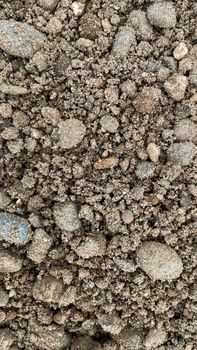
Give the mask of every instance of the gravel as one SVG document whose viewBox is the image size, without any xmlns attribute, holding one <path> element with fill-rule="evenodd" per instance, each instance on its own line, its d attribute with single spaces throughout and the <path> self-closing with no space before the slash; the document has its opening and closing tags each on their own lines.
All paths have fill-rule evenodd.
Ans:
<svg viewBox="0 0 197 350">
<path fill-rule="evenodd" d="M 176 26 L 176 12 L 173 3 L 165 1 L 163 2 L 157 2 L 148 7 L 147 14 L 150 21 L 152 25 L 153 25 L 160 28 L 172 28 Z"/>
<path fill-rule="evenodd" d="M 154 166 L 151 162 L 146 161 L 142 161 L 144 162 L 139 163 L 136 169 L 136 175 L 139 179 L 143 179 L 154 176 L 155 167 Z"/>
<path fill-rule="evenodd" d="M 183 142 L 185 143 L 176 143 L 172 144 L 169 148 L 168 155 L 168 161 L 172 163 L 177 164 L 181 166 L 189 166 L 192 161 L 196 153 L 196 147 L 193 143 L 187 142 Z"/>
<path fill-rule="evenodd" d="M 83 123 L 83 122 L 75 118 L 74 118 L 63 121 L 60 121 L 59 125 L 58 123 L 59 131 L 59 137 L 60 147 L 64 149 L 69 149 L 75 147 L 82 142 L 86 132 L 86 128 Z"/>
<path fill-rule="evenodd" d="M 0 20 L 0 48 L 10 55 L 16 56 L 24 58 L 29 58 L 33 56 L 35 52 L 41 49 L 44 45 L 45 39 L 45 35 L 37 30 L 33 27 L 26 24 L 11 20 Z"/>
<path fill-rule="evenodd" d="M 56 224 L 62 231 L 66 231 L 71 232 L 77 230 L 81 228 L 81 221 L 78 216 L 78 213 L 76 204 L 72 202 L 68 202 L 63 204 L 57 205 L 55 206 L 53 212 Z"/>
<path fill-rule="evenodd" d="M 105 254 L 106 246 L 106 241 L 105 236 L 104 236 L 101 234 L 95 234 L 94 236 L 90 236 L 86 237 L 84 241 L 82 241 L 78 247 L 76 249 L 76 254 L 80 257 L 85 259 L 89 259 L 94 257 L 97 256 L 102 256 Z"/>
<path fill-rule="evenodd" d="M 184 42 L 180 42 L 182 43 L 179 43 L 179 45 L 177 45 L 173 52 L 173 55 L 176 60 L 180 60 L 184 58 L 187 54 L 188 53 L 188 49 L 185 43 Z"/>
<path fill-rule="evenodd" d="M 53 303 L 57 304 L 59 303 L 64 291 L 64 286 L 61 280 L 51 276 L 45 276 L 37 280 L 34 285 L 33 291 L 33 295 L 36 300 L 42 301 L 46 303 Z"/>
<path fill-rule="evenodd" d="M 104 332 L 106 332 L 115 335 L 119 334 L 122 328 L 122 326 L 121 319 L 114 314 L 109 314 L 107 315 L 99 315 L 98 317 L 98 321 L 100 325 Z"/>
<path fill-rule="evenodd" d="M 197 143 L 197 126 L 194 122 L 189 119 L 186 118 L 179 121 L 175 126 L 175 135 L 178 140 L 183 141 L 190 141 L 196 143 Z"/>
<path fill-rule="evenodd" d="M 181 259 L 178 255 L 175 250 L 166 245 L 165 244 L 153 241 L 149 241 L 147 242 L 143 242 L 141 247 L 137 251 L 137 259 L 139 266 L 150 278 L 154 280 L 171 281 L 179 277 L 183 270 L 183 264 Z"/>
<path fill-rule="evenodd" d="M 163 329 L 152 328 L 148 333 L 145 340 L 144 344 L 145 344 L 146 349 L 152 349 L 159 348 L 157 347 L 161 345 L 166 342 L 167 336 L 167 332 Z"/>
<path fill-rule="evenodd" d="M 132 46 L 135 46 L 135 34 L 133 29 L 131 28 L 122 28 L 116 35 L 112 50 L 112 55 L 119 58 L 123 58 L 127 57 Z"/>
<path fill-rule="evenodd" d="M 100 121 L 100 123 L 103 129 L 109 132 L 114 133 L 116 132 L 119 126 L 119 122 L 118 121 L 115 117 L 111 116 L 103 116 Z"/>
<path fill-rule="evenodd" d="M 24 219 L 19 216 L 11 214 L 0 213 L 0 240 L 4 240 L 7 242 L 17 244 L 24 244 L 30 239 L 31 233 L 31 229 L 29 224 L 27 220 Z"/>
<path fill-rule="evenodd" d="M 141 113 L 150 113 L 154 111 L 159 101 L 160 96 L 161 92 L 159 89 L 150 87 L 144 87 L 142 91 L 138 95 L 133 102 L 133 104 L 136 110 Z"/>
<path fill-rule="evenodd" d="M 127 349 L 132 350 L 141 349 L 142 345 L 143 335 L 140 331 L 136 329 L 132 329 L 132 328 L 128 326 L 129 327 L 124 328 L 121 332 L 117 338 L 119 344 L 121 349 Z"/>
<path fill-rule="evenodd" d="M 33 235 L 33 240 L 29 247 L 27 257 L 32 260 L 36 263 L 41 263 L 45 258 L 51 245 L 52 245 L 52 240 L 48 234 L 43 230 L 41 229 L 36 229 Z"/>
<path fill-rule="evenodd" d="M 19 271 L 22 267 L 22 260 L 18 257 L 10 252 L 9 250 L 1 249 L 0 252 L 0 272 L 3 273 L 13 273 Z"/>
<path fill-rule="evenodd" d="M 186 76 L 182 75 L 176 74 L 174 75 L 172 75 L 164 84 L 164 88 L 167 93 L 173 101 L 180 101 L 184 98 L 186 90 L 188 84 L 188 80 Z"/>
</svg>

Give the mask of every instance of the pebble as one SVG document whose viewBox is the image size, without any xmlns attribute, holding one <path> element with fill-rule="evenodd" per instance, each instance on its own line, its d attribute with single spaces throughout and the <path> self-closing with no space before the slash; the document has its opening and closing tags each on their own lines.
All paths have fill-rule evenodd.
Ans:
<svg viewBox="0 0 197 350">
<path fill-rule="evenodd" d="M 98 321 L 104 332 L 105 332 L 109 333 L 113 335 L 117 335 L 121 332 L 122 328 L 122 324 L 121 319 L 114 314 L 109 314 L 105 315 L 99 315 L 98 317 Z"/>
<path fill-rule="evenodd" d="M 86 128 L 82 121 L 75 118 L 71 118 L 64 121 L 62 121 L 58 124 L 59 128 L 59 139 L 60 147 L 65 149 L 69 149 L 75 147 L 82 142 L 86 132 Z"/>
<path fill-rule="evenodd" d="M 142 243 L 141 247 L 137 251 L 137 261 L 139 266 L 151 279 L 155 280 L 170 281 L 178 278 L 181 274 L 183 270 L 183 264 L 181 259 L 176 252 L 176 251 L 171 248 L 165 244 L 153 241 L 148 241 Z"/>
<path fill-rule="evenodd" d="M 134 263 L 132 261 L 120 259 L 121 258 L 114 258 L 113 260 L 117 267 L 122 271 L 129 273 L 134 272 L 136 269 Z"/>
<path fill-rule="evenodd" d="M 112 49 L 112 55 L 119 58 L 124 58 L 128 56 L 130 50 L 132 45 L 134 46 L 136 43 L 135 34 L 133 29 L 131 28 L 122 28 L 116 35 Z"/>
<path fill-rule="evenodd" d="M 178 122 L 175 127 L 175 135 L 178 140 L 185 141 L 190 141 L 196 143 L 197 143 L 197 124 L 189 119 L 185 118 L 187 119 L 183 119 Z"/>
<path fill-rule="evenodd" d="M 30 239 L 31 231 L 30 226 L 27 220 L 22 218 L 19 216 L 12 214 L 0 213 L 0 240 L 4 240 L 9 243 L 20 244 L 24 244 Z"/>
<path fill-rule="evenodd" d="M 54 10 L 57 5 L 59 1 L 60 0 L 38 0 L 39 3 L 44 9 L 52 11 L 53 10 Z"/>
<path fill-rule="evenodd" d="M 79 217 L 78 216 L 78 212 L 76 204 L 73 202 L 66 202 L 68 203 L 60 204 L 55 206 L 53 212 L 55 220 L 56 225 L 63 231 L 66 231 L 71 232 L 77 230 L 81 228 L 81 221 Z"/>
<path fill-rule="evenodd" d="M 13 343 L 14 343 L 15 339 L 15 338 L 10 329 L 8 328 L 1 328 L 0 331 L 0 349 L 3 350 L 9 350 Z"/>
<path fill-rule="evenodd" d="M 10 55 L 16 56 L 24 58 L 31 58 L 35 52 L 41 49 L 44 45 L 45 39 L 45 35 L 40 32 L 30 25 L 12 20 L 0 20 L 0 48 Z"/>
<path fill-rule="evenodd" d="M 119 126 L 119 122 L 118 121 L 115 117 L 108 115 L 110 116 L 103 116 L 100 121 L 100 123 L 103 129 L 104 129 L 109 132 L 114 133 L 116 132 Z"/>
<path fill-rule="evenodd" d="M 159 99 L 161 95 L 161 90 L 157 88 L 148 87 L 144 87 L 143 89 L 137 96 L 133 102 L 134 107 L 138 112 L 143 113 L 151 113 L 155 108 L 158 103 Z"/>
<path fill-rule="evenodd" d="M 14 127 L 7 127 L 2 131 L 1 136 L 4 140 L 13 140 L 18 138 L 18 130 Z"/>
<path fill-rule="evenodd" d="M 137 88 L 136 87 L 136 83 L 130 80 L 126 80 L 126 81 L 122 83 L 121 87 L 121 91 L 128 96 L 131 97 L 135 96 Z"/>
<path fill-rule="evenodd" d="M 164 84 L 164 88 L 167 93 L 172 99 L 172 100 L 177 101 L 177 102 L 182 100 L 184 98 L 186 90 L 188 84 L 188 80 L 186 76 L 178 74 L 173 74 Z"/>
<path fill-rule="evenodd" d="M 157 163 L 159 159 L 160 153 L 160 148 L 154 143 L 149 143 L 147 147 L 147 152 L 151 161 L 155 163 Z"/>
<path fill-rule="evenodd" d="M 4 118 L 11 118 L 12 114 L 12 106 L 10 104 L 6 103 L 2 103 L 1 105 L 0 103 L 0 116 Z"/>
<path fill-rule="evenodd" d="M 0 273 L 13 273 L 19 271 L 22 267 L 22 260 L 14 255 L 9 251 L 4 249 L 1 249 L 0 252 Z"/>
<path fill-rule="evenodd" d="M 129 16 L 129 23 L 131 22 L 132 25 L 135 30 L 138 39 L 143 40 L 151 40 L 153 37 L 153 29 L 150 23 L 147 18 L 146 13 L 141 10 L 135 10 L 131 12 Z"/>
<path fill-rule="evenodd" d="M 75 300 L 76 302 L 77 295 L 77 291 L 76 287 L 72 286 L 69 286 L 65 291 L 61 298 L 60 297 L 59 305 L 65 307 L 66 307 L 71 304 L 74 304 Z"/>
<path fill-rule="evenodd" d="M 71 7 L 75 16 L 81 16 L 83 13 L 85 8 L 85 4 L 82 3 L 77 1 L 74 1 L 71 5 Z"/>
<path fill-rule="evenodd" d="M 9 294 L 8 296 L 7 292 L 4 291 L 2 287 L 0 287 L 0 307 L 2 307 L 6 306 L 9 300 Z"/>
<path fill-rule="evenodd" d="M 173 55 L 176 60 L 180 60 L 186 56 L 188 52 L 188 50 L 186 44 L 184 42 L 180 42 L 182 43 L 179 43 L 179 45 L 177 45 L 173 52 Z"/>
<path fill-rule="evenodd" d="M 104 235 L 100 234 L 94 234 L 96 235 L 89 236 L 84 239 L 84 241 L 82 241 L 76 249 L 75 251 L 78 256 L 84 259 L 89 259 L 98 256 L 102 256 L 105 254 L 106 248 L 106 239 Z"/>
<path fill-rule="evenodd" d="M 117 340 L 121 347 L 121 348 L 130 350 L 134 350 L 141 349 L 142 345 L 143 336 L 142 332 L 141 332 L 136 329 L 134 329 L 129 326 L 128 326 L 124 328 L 119 335 L 118 334 Z"/>
<path fill-rule="evenodd" d="M 43 325 L 34 325 L 30 328 L 29 326 L 29 339 L 30 343 L 34 345 L 36 349 L 43 350 L 57 350 L 68 349 L 70 345 L 71 339 L 71 337 L 69 333 L 65 332 L 65 328 L 66 327 L 53 324 L 45 326 Z"/>
<path fill-rule="evenodd" d="M 129 224 L 134 220 L 134 216 L 132 211 L 128 209 L 126 210 L 122 213 L 122 219 L 125 224 Z"/>
<path fill-rule="evenodd" d="M 102 30 L 101 23 L 100 19 L 94 14 L 87 12 L 81 17 L 80 21 L 79 30 L 82 38 L 83 37 L 91 40 L 95 40 L 98 37 Z"/>
<path fill-rule="evenodd" d="M 183 142 L 185 143 L 175 143 L 170 146 L 168 152 L 168 161 L 175 164 L 182 166 L 189 166 L 192 161 L 197 151 L 197 150 L 196 146 L 192 143 L 188 142 Z"/>
<path fill-rule="evenodd" d="M 4 209 L 7 208 L 11 201 L 11 200 L 2 190 L 0 193 L 0 209 Z"/>
<path fill-rule="evenodd" d="M 31 91 L 23 87 L 13 85 L 5 83 L 0 83 L 0 92 L 4 93 L 5 94 L 16 95 L 14 96 L 20 95 L 24 95 L 30 92 Z"/>
<path fill-rule="evenodd" d="M 82 336 L 80 336 L 76 338 L 74 338 L 71 348 L 71 350 L 102 350 L 103 348 L 97 341 L 93 340 L 90 336 L 86 335 Z"/>
<path fill-rule="evenodd" d="M 62 281 L 54 277 L 50 276 L 45 276 L 35 282 L 33 289 L 33 297 L 37 300 L 42 301 L 48 303 L 59 303 L 64 291 L 64 286 Z"/>
<path fill-rule="evenodd" d="M 57 61 L 55 69 L 56 74 L 60 77 L 65 77 L 66 79 L 66 74 L 69 67 L 71 63 L 71 61 L 67 54 L 65 53 L 61 53 L 58 58 Z"/>
<path fill-rule="evenodd" d="M 175 9 L 173 3 L 169 2 L 156 2 L 148 7 L 147 14 L 149 20 L 151 24 L 157 27 L 162 28 L 174 28 L 176 25 L 176 14 Z"/>
<path fill-rule="evenodd" d="M 51 238 L 45 231 L 41 229 L 36 229 L 33 235 L 33 240 L 29 247 L 27 257 L 36 263 L 41 263 L 45 258 L 50 247 L 52 243 L 52 239 Z"/>
<path fill-rule="evenodd" d="M 112 156 L 105 158 L 101 159 L 94 163 L 94 169 L 99 170 L 103 170 L 112 168 L 118 165 L 119 164 L 119 160 L 117 156 Z"/>
<path fill-rule="evenodd" d="M 167 339 L 167 333 L 164 329 L 160 329 L 154 328 L 149 331 L 144 343 L 144 344 L 147 349 L 151 349 L 158 348 L 158 346 L 162 345 Z"/>
<path fill-rule="evenodd" d="M 154 176 L 155 167 L 151 162 L 145 161 L 140 162 L 137 166 L 136 171 L 136 176 L 140 179 L 142 179 Z"/>
<path fill-rule="evenodd" d="M 51 108 L 53 107 L 45 106 L 47 107 L 42 107 L 41 112 L 42 116 L 43 116 L 45 121 L 48 123 L 54 125 L 52 126 L 56 126 L 58 123 L 60 118 L 60 114 L 58 110 L 55 108 Z"/>
</svg>

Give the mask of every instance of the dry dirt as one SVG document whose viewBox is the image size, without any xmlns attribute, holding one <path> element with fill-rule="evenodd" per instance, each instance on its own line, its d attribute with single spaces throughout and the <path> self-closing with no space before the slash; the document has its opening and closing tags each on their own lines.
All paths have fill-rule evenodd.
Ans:
<svg viewBox="0 0 197 350">
<path fill-rule="evenodd" d="M 56 350 L 60 349 L 83 350 L 197 350 L 197 285 L 196 281 L 197 181 L 196 144 L 197 140 L 197 5 L 194 0 L 155 1 L 147 0 L 37 0 L 0 0 L 0 255 L 0 350 Z"/>
</svg>

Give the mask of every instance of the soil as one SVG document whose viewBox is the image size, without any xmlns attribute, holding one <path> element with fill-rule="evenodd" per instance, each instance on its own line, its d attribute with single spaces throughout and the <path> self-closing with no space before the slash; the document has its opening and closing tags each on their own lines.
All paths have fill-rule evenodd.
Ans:
<svg viewBox="0 0 197 350">
<path fill-rule="evenodd" d="M 140 0 L 83 0 L 79 2 L 70 0 L 0 0 L 0 251 L 0 344 L 2 350 L 70 349 L 75 350 L 115 350 L 122 349 L 197 350 L 197 288 L 196 287 L 197 175 L 196 149 L 197 137 L 197 5 L 191 0 L 160 1 Z M 25 24 L 19 28 L 15 21 Z M 15 25 L 6 26 L 9 20 Z"/>
</svg>

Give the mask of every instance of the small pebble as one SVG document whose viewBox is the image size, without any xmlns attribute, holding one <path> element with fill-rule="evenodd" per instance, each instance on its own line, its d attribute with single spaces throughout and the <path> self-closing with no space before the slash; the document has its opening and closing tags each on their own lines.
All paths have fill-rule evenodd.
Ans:
<svg viewBox="0 0 197 350">
<path fill-rule="evenodd" d="M 134 350 L 141 349 L 142 345 L 143 336 L 142 332 L 141 332 L 136 329 L 134 329 L 129 326 L 127 326 L 127 327 L 123 329 L 119 335 L 118 334 L 117 340 L 121 347 L 122 348 L 130 350 Z"/>
<path fill-rule="evenodd" d="M 186 90 L 188 84 L 188 80 L 186 76 L 177 74 L 175 74 L 169 78 L 164 84 L 164 88 L 168 95 L 175 101 L 180 101 L 184 98 Z"/>
<path fill-rule="evenodd" d="M 11 201 L 11 199 L 2 191 L 0 191 L 0 209 L 3 209 L 7 208 Z M 1 234 L 0 236 L 1 238 Z"/>
<path fill-rule="evenodd" d="M 129 23 L 131 22 L 132 25 L 135 30 L 137 37 L 141 40 L 151 40 L 153 37 L 153 29 L 150 23 L 147 18 L 146 13 L 141 10 L 135 10 L 131 12 L 129 16 Z"/>
<path fill-rule="evenodd" d="M 41 263 L 45 258 L 50 247 L 52 243 L 52 239 L 50 237 L 45 231 L 41 229 L 36 229 L 33 235 L 33 240 L 30 246 L 29 247 L 27 257 L 37 263 Z"/>
<path fill-rule="evenodd" d="M 53 124 L 51 125 L 56 126 L 58 123 L 60 118 L 60 114 L 58 110 L 55 108 L 50 107 L 46 106 L 47 107 L 42 107 L 41 112 L 42 116 L 43 116 L 45 121 L 49 124 Z"/>
<path fill-rule="evenodd" d="M 71 7 L 75 16 L 81 16 L 83 13 L 85 8 L 85 4 L 82 3 L 77 1 L 74 1 L 71 5 Z"/>
<path fill-rule="evenodd" d="M 86 237 L 84 241 L 82 241 L 76 249 L 76 254 L 80 257 L 84 259 L 89 259 L 98 256 L 102 256 L 105 254 L 106 246 L 106 237 L 101 234 L 94 234 L 96 235 Z"/>
<path fill-rule="evenodd" d="M 128 273 L 130 272 L 134 272 L 136 268 L 133 262 L 128 260 L 124 260 L 119 258 L 114 258 L 113 260 L 116 265 L 120 270 Z"/>
<path fill-rule="evenodd" d="M 52 17 L 49 21 L 46 27 L 48 32 L 55 35 L 56 34 L 60 33 L 62 30 L 63 25 L 62 25 L 61 21 L 57 18 L 56 17 Z"/>
<path fill-rule="evenodd" d="M 2 103 L 1 105 L 0 103 L 0 116 L 4 118 L 11 118 L 12 114 L 12 106 L 10 104 L 6 103 Z"/>
<path fill-rule="evenodd" d="M 94 14 L 89 13 L 87 12 L 81 17 L 80 21 L 79 30 L 82 38 L 83 37 L 91 40 L 95 40 L 100 34 L 102 29 L 100 19 Z"/>
<path fill-rule="evenodd" d="M 59 1 L 60 0 L 38 0 L 39 3 L 44 9 L 52 11 L 53 10 L 54 10 L 57 5 Z"/>
<path fill-rule="evenodd" d="M 29 58 L 33 56 L 35 52 L 40 50 L 44 45 L 45 39 L 45 35 L 37 30 L 33 27 L 25 23 L 19 22 L 12 20 L 0 20 L 0 48 L 10 55 L 16 56 L 24 58 Z M 16 90 L 14 90 L 14 91 L 16 95 Z"/>
<path fill-rule="evenodd" d="M 132 211 L 128 209 L 126 210 L 122 213 L 122 219 L 125 224 L 129 224 L 134 220 L 134 216 Z"/>
<path fill-rule="evenodd" d="M 119 123 L 115 117 L 108 115 L 110 116 L 103 116 L 100 121 L 100 123 L 103 129 L 104 129 L 109 132 L 113 133 L 116 132 L 119 126 Z"/>
<path fill-rule="evenodd" d="M 69 149 L 75 147 L 82 142 L 86 132 L 86 128 L 82 121 L 74 118 L 70 119 L 68 119 L 64 121 L 62 121 L 58 124 L 59 130 L 59 137 L 60 147 L 64 149 Z"/>
<path fill-rule="evenodd" d="M 81 221 L 78 216 L 78 212 L 76 204 L 72 202 L 67 202 L 69 203 L 60 204 L 55 206 L 53 212 L 55 220 L 56 225 L 63 231 L 66 231 L 71 232 L 77 230 L 81 228 Z"/>
<path fill-rule="evenodd" d="M 74 338 L 71 348 L 71 350 L 102 350 L 103 348 L 97 341 L 93 340 L 90 336 L 86 335 L 85 335 Z"/>
<path fill-rule="evenodd" d="M 137 166 L 136 171 L 136 176 L 140 179 L 142 179 L 154 176 L 155 167 L 151 162 L 145 161 L 140 162 Z"/>
<path fill-rule="evenodd" d="M 12 214 L 0 213 L 0 240 L 4 240 L 9 243 L 20 244 L 24 244 L 30 239 L 31 231 L 30 226 L 27 220 L 22 218 L 19 216 Z"/>
<path fill-rule="evenodd" d="M 13 85 L 5 83 L 0 83 L 0 92 L 4 93 L 5 94 L 16 95 L 14 96 L 20 95 L 24 95 L 30 92 L 31 91 L 23 87 Z"/>
<path fill-rule="evenodd" d="M 65 291 L 64 293 L 60 299 L 59 303 L 60 307 L 66 307 L 71 304 L 74 304 L 76 300 L 77 296 L 77 291 L 76 287 L 72 286 L 69 286 Z"/>
<path fill-rule="evenodd" d="M 183 42 L 181 42 L 175 49 L 174 48 L 173 55 L 176 60 L 180 60 L 186 56 L 188 52 L 188 50 L 186 44 Z"/>
<path fill-rule="evenodd" d="M 59 303 L 61 297 L 62 297 L 64 290 L 64 286 L 62 281 L 54 277 L 50 276 L 45 276 L 35 282 L 33 289 L 33 295 L 36 300 L 42 301 L 48 303 Z"/>
<path fill-rule="evenodd" d="M 114 156 L 110 156 L 112 157 L 109 157 L 101 159 L 94 163 L 94 169 L 99 170 L 103 170 L 112 168 L 118 165 L 119 164 L 119 160 L 118 157 Z"/>
<path fill-rule="evenodd" d="M 196 143 L 197 143 L 197 124 L 189 119 L 182 119 L 176 124 L 175 129 L 175 135 L 178 140 L 185 141 L 190 141 Z"/>
<path fill-rule="evenodd" d="M 150 278 L 154 280 L 171 281 L 178 278 L 181 274 L 183 270 L 183 264 L 181 259 L 176 252 L 176 251 L 171 248 L 165 244 L 153 241 L 149 241 L 147 242 L 143 242 L 141 246 L 137 251 L 137 261 L 140 267 Z"/>
<path fill-rule="evenodd" d="M 13 273 L 19 271 L 22 267 L 22 260 L 14 255 L 10 252 L 8 250 L 2 249 L 0 251 L 0 273 Z"/>
<path fill-rule="evenodd" d="M 98 317 L 98 321 L 104 332 L 105 332 L 109 333 L 113 335 L 117 335 L 121 332 L 122 328 L 122 324 L 121 319 L 114 314 L 109 314 L 105 315 L 99 315 Z"/>
<path fill-rule="evenodd" d="M 9 328 L 1 328 L 0 331 L 0 346 L 1 350 L 9 350 L 11 347 L 15 340 L 14 334 L 13 334 Z"/>
<path fill-rule="evenodd" d="M 0 307 L 2 307 L 6 306 L 9 300 L 9 294 L 8 296 L 7 292 L 4 291 L 2 287 L 0 287 Z"/>
<path fill-rule="evenodd" d="M 189 166 L 192 161 L 197 151 L 197 150 L 196 146 L 192 143 L 186 142 L 182 143 L 175 143 L 170 146 L 168 152 L 168 161 L 175 164 L 182 166 Z"/>
<path fill-rule="evenodd" d="M 172 28 L 176 26 L 176 14 L 174 6 L 172 2 L 156 2 L 148 7 L 147 13 L 150 23 L 155 26 L 161 28 Z"/>
<path fill-rule="evenodd" d="M 158 348 L 158 346 L 162 345 L 167 339 L 167 333 L 164 329 L 160 329 L 154 328 L 149 331 L 144 343 L 146 349 L 151 349 Z"/>
<path fill-rule="evenodd" d="M 116 35 L 113 46 L 112 51 L 112 55 L 113 55 L 119 58 L 124 58 L 128 56 L 130 50 L 132 45 L 135 46 L 136 43 L 135 34 L 132 28 L 122 28 Z"/>
<path fill-rule="evenodd" d="M 144 87 L 143 89 L 137 96 L 133 102 L 134 107 L 138 112 L 143 113 L 150 113 L 154 110 L 157 105 L 158 104 L 161 93 L 160 89 L 156 88 L 148 87 Z"/>
<path fill-rule="evenodd" d="M 160 148 L 154 143 L 149 143 L 147 147 L 147 152 L 149 156 L 151 161 L 155 163 L 159 160 L 160 152 Z"/>
</svg>

